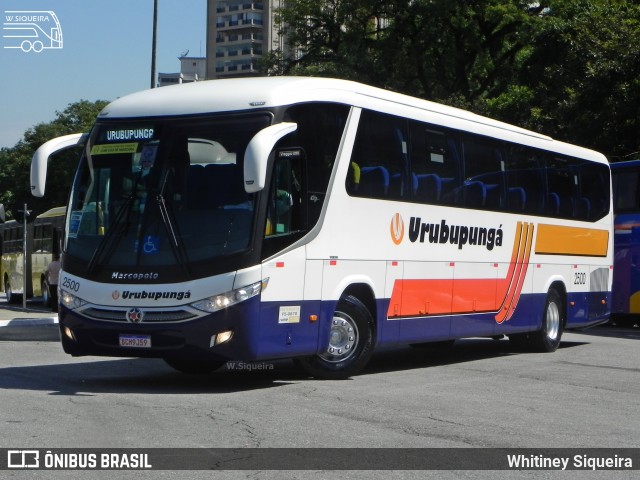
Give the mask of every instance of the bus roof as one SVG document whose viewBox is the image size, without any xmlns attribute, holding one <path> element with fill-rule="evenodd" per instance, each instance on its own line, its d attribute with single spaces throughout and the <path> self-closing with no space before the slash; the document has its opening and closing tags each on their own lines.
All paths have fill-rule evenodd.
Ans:
<svg viewBox="0 0 640 480">
<path fill-rule="evenodd" d="M 612 162 L 611 164 L 611 168 L 612 170 L 623 169 L 636 169 L 640 167 L 640 159 L 635 159 L 637 160 L 632 160 L 616 162 Z"/>
<path fill-rule="evenodd" d="M 151 89 L 131 94 L 116 100 L 105 107 L 98 117 L 102 119 L 153 117 L 181 115 L 192 115 L 221 112 L 254 110 L 308 102 L 327 102 L 340 103 L 364 108 L 379 109 L 383 104 L 400 106 L 429 114 L 436 122 L 438 118 L 445 124 L 453 122 L 460 128 L 496 137 L 532 144 L 559 151 L 573 150 L 570 154 L 578 154 L 592 160 L 607 162 L 605 157 L 592 151 L 555 141 L 548 136 L 452 107 L 351 81 L 316 77 L 285 77 L 279 76 L 211 80 Z M 509 138 L 514 135 L 519 138 Z"/>
<path fill-rule="evenodd" d="M 61 207 L 55 207 L 49 210 L 48 210 L 37 216 L 37 218 L 44 218 L 48 217 L 61 216 L 65 215 L 66 209 L 67 208 L 63 206 Z"/>
</svg>

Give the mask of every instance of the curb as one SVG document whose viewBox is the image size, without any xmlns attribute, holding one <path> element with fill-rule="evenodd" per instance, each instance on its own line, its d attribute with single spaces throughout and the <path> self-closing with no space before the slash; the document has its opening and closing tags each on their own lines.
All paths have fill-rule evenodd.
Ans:
<svg viewBox="0 0 640 480">
<path fill-rule="evenodd" d="M 0 340 L 36 340 L 59 341 L 58 316 L 53 317 L 29 318 L 17 318 L 9 320 L 0 320 Z"/>
<path fill-rule="evenodd" d="M 0 327 L 27 326 L 52 325 L 58 323 L 58 317 L 57 316 L 53 317 L 26 318 L 17 318 L 10 320 L 0 320 Z"/>
</svg>

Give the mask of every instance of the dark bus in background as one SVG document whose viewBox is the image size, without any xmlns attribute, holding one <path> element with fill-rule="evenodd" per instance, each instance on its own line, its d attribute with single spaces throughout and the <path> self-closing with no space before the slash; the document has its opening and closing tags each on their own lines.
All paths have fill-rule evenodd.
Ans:
<svg viewBox="0 0 640 480">
<path fill-rule="evenodd" d="M 612 293 L 613 300 L 611 320 L 619 326 L 631 327 L 640 321 L 640 160 L 611 163 L 614 204 L 614 269 Z"/>
</svg>

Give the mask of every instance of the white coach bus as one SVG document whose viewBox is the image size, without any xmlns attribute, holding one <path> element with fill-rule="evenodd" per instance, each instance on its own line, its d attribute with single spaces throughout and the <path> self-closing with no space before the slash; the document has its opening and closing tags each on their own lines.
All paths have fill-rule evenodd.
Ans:
<svg viewBox="0 0 640 480">
<path fill-rule="evenodd" d="M 612 221 L 610 168 L 604 155 L 464 111 L 351 82 L 332 79 L 275 77 L 208 81 L 145 91 L 116 100 L 102 110 L 89 137 L 70 136 L 45 143 L 33 157 L 32 191 L 43 196 L 48 155 L 75 142 L 86 142 L 69 200 L 60 279 L 60 325 L 63 349 L 71 355 L 160 357 L 182 372 L 208 372 L 231 360 L 252 361 L 294 357 L 312 376 L 341 379 L 361 371 L 377 346 L 450 341 L 464 337 L 503 336 L 541 351 L 555 351 L 564 329 L 580 329 L 607 321 L 610 309 L 612 270 Z"/>
</svg>

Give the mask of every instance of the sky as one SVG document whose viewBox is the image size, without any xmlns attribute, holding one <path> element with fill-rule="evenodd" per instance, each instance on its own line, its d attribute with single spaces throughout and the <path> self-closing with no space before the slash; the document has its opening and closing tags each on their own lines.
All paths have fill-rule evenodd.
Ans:
<svg viewBox="0 0 640 480">
<path fill-rule="evenodd" d="M 0 44 L 0 147 L 12 147 L 20 140 L 27 129 L 37 124 L 51 121 L 71 103 L 81 100 L 113 100 L 124 95 L 149 88 L 151 81 L 153 10 L 153 0 L 0 0 L 1 29 Z M 206 0 L 158 0 L 158 16 L 156 70 L 163 73 L 180 72 L 178 56 L 189 49 L 189 56 L 206 56 Z M 8 37 L 7 20 L 15 11 L 34 17 L 43 15 L 22 12 L 54 12 L 59 21 L 63 36 L 62 48 L 44 48 L 38 53 L 10 47 L 19 46 L 23 40 Z"/>
</svg>

